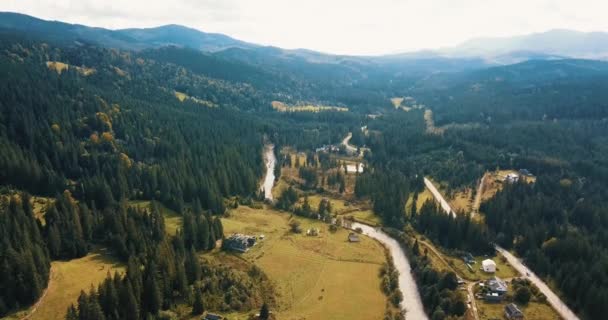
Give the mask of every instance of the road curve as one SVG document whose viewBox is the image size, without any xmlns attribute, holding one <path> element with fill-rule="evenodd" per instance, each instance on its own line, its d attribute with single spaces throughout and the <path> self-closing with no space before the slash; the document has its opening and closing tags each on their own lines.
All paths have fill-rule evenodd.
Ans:
<svg viewBox="0 0 608 320">
<path fill-rule="evenodd" d="M 570 320 L 575 320 L 579 319 L 574 312 L 572 312 L 566 304 L 554 293 L 551 290 L 545 283 L 528 268 L 524 265 L 520 259 L 516 257 L 508 251 L 498 246 L 495 246 L 496 250 L 500 252 L 515 269 L 531 281 L 535 285 L 539 288 L 539 289 L 547 298 L 547 300 L 560 315 L 562 318 Z"/>
<path fill-rule="evenodd" d="M 352 137 L 352 133 L 350 131 L 347 136 L 343 139 L 342 144 L 343 145 L 346 147 L 348 153 L 356 154 L 357 152 L 357 148 L 349 144 L 349 142 Z"/>
<path fill-rule="evenodd" d="M 569 320 L 579 320 L 578 316 L 573 312 L 569 308 L 545 283 L 521 262 L 522 261 L 506 250 L 498 246 L 495 246 L 496 250 L 501 253 L 514 268 L 538 287 L 538 288 L 547 298 L 547 300 L 560 315 L 562 318 Z M 425 184 L 446 213 L 454 215 L 454 213 L 450 206 L 440 193 L 434 186 L 431 181 L 425 177 L 424 180 Z"/>
</svg>

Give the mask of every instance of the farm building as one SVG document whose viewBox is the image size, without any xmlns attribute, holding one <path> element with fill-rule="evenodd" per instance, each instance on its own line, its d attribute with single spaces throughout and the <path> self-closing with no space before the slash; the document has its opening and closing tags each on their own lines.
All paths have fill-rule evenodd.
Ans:
<svg viewBox="0 0 608 320">
<path fill-rule="evenodd" d="M 498 302 L 502 301 L 505 297 L 508 290 L 507 284 L 501 279 L 497 277 L 493 277 L 495 278 L 485 281 L 484 287 L 488 289 L 484 290 L 483 299 L 488 302 Z"/>
<path fill-rule="evenodd" d="M 224 240 L 225 242 L 224 247 L 228 249 L 237 251 L 244 252 L 248 251 L 250 247 L 254 246 L 257 240 L 255 236 L 251 236 L 240 234 L 234 234 Z"/>
<path fill-rule="evenodd" d="M 351 242 L 360 242 L 360 239 L 358 234 L 353 232 L 350 232 L 348 237 L 348 241 Z"/>
<path fill-rule="evenodd" d="M 309 236 L 318 236 L 319 234 L 319 230 L 316 228 L 311 228 L 307 230 L 306 235 Z"/>
<path fill-rule="evenodd" d="M 506 182 L 511 183 L 515 183 L 519 181 L 519 175 L 516 173 L 510 173 L 506 175 L 505 180 Z"/>
<path fill-rule="evenodd" d="M 487 259 L 482 261 L 482 270 L 487 273 L 495 273 L 496 271 L 496 264 L 493 260 L 489 259 Z"/>
<path fill-rule="evenodd" d="M 507 319 L 514 320 L 523 320 L 524 316 L 521 310 L 514 303 L 510 303 L 505 306 L 505 315 Z"/>
<path fill-rule="evenodd" d="M 492 278 L 494 279 L 490 279 L 486 281 L 486 286 L 492 293 L 496 293 L 500 295 L 503 295 L 507 293 L 508 289 L 506 282 L 501 279 L 497 277 Z"/>
<path fill-rule="evenodd" d="M 222 320 L 225 319 L 221 316 L 216 314 L 211 313 L 207 313 L 204 318 L 201 319 L 208 320 Z"/>
<path fill-rule="evenodd" d="M 475 262 L 475 260 L 471 253 L 466 253 L 462 255 L 462 257 L 463 261 L 467 264 L 474 264 Z"/>
</svg>

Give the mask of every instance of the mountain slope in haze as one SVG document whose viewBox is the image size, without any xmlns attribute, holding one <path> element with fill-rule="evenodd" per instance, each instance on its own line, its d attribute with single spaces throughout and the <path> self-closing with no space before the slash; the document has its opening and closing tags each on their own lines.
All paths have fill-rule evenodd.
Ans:
<svg viewBox="0 0 608 320">
<path fill-rule="evenodd" d="M 485 56 L 485 57 L 506 55 L 511 53 L 522 52 L 527 52 L 531 54 L 540 54 L 571 57 L 572 58 L 601 59 L 608 59 L 608 33 L 602 32 L 582 32 L 570 30 L 558 29 L 545 32 L 512 37 L 492 38 L 481 38 L 469 40 L 458 46 L 451 48 L 440 50 L 441 53 L 451 56 Z"/>
<path fill-rule="evenodd" d="M 22 14 L 9 12 L 0 12 L 0 28 L 38 35 L 53 41 L 62 42 L 81 41 L 88 42 L 107 47 L 133 50 L 174 45 L 205 51 L 217 51 L 232 47 L 252 48 L 256 46 L 221 34 L 207 33 L 190 28 L 176 25 L 169 25 L 153 28 L 113 30 L 55 21 L 48 21 Z"/>
<path fill-rule="evenodd" d="M 437 124 L 478 122 L 485 123 L 504 123 L 519 120 L 570 119 L 600 119 L 608 117 L 608 62 L 588 60 L 564 59 L 551 61 L 541 60 L 533 60 L 511 65 L 451 74 L 438 74 L 419 81 L 412 87 L 408 93 L 422 103 L 430 107 L 434 112 L 435 120 Z"/>
</svg>

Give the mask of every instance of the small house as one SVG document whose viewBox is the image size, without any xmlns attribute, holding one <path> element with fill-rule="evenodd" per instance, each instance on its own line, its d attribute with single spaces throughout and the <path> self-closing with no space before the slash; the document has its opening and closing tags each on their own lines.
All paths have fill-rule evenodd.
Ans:
<svg viewBox="0 0 608 320">
<path fill-rule="evenodd" d="M 515 183 L 519 181 L 519 175 L 516 173 L 508 173 L 505 179 L 506 182 L 511 183 Z"/>
<path fill-rule="evenodd" d="M 532 176 L 531 172 L 527 169 L 520 169 L 519 171 L 520 175 L 527 176 L 529 177 Z"/>
<path fill-rule="evenodd" d="M 319 232 L 320 231 L 316 228 L 311 228 L 307 230 L 306 235 L 309 236 L 318 236 Z"/>
<path fill-rule="evenodd" d="M 225 242 L 224 247 L 231 250 L 242 252 L 247 252 L 250 247 L 254 246 L 257 240 L 255 236 L 251 236 L 240 234 L 234 234 L 224 240 Z"/>
<path fill-rule="evenodd" d="M 497 303 L 502 301 L 504 297 L 504 295 L 500 295 L 496 293 L 492 293 L 490 292 L 483 295 L 483 297 L 484 301 L 489 302 L 495 302 Z"/>
<path fill-rule="evenodd" d="M 360 239 L 358 234 L 354 232 L 350 232 L 348 237 L 348 241 L 351 242 L 360 242 Z"/>
<path fill-rule="evenodd" d="M 524 318 L 523 312 L 513 303 L 510 303 L 506 305 L 504 309 L 506 318 L 512 320 L 523 320 Z"/>
<path fill-rule="evenodd" d="M 462 255 L 462 259 L 465 263 L 466 264 L 475 264 L 475 260 L 472 254 L 470 253 L 466 253 Z"/>
<path fill-rule="evenodd" d="M 487 273 L 495 273 L 496 271 L 496 264 L 493 260 L 489 259 L 487 259 L 482 261 L 482 270 Z"/>
<path fill-rule="evenodd" d="M 500 277 L 495 277 L 492 279 L 490 279 L 486 281 L 486 287 L 489 288 L 489 289 L 491 293 L 495 293 L 499 295 L 503 295 L 507 293 L 508 289 L 506 282 L 499 278 Z"/>
</svg>

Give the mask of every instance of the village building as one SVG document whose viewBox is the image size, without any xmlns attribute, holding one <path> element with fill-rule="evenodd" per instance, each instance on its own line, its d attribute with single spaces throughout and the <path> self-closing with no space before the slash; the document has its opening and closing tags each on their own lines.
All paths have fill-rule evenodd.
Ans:
<svg viewBox="0 0 608 320">
<path fill-rule="evenodd" d="M 506 182 L 511 183 L 515 183 L 519 181 L 520 176 L 516 173 L 510 173 L 506 175 L 505 180 Z"/>
<path fill-rule="evenodd" d="M 496 264 L 493 260 L 489 259 L 487 259 L 482 261 L 482 270 L 487 273 L 495 273 L 496 271 Z"/>
<path fill-rule="evenodd" d="M 512 320 L 523 320 L 524 318 L 523 312 L 513 303 L 510 303 L 506 305 L 504 309 L 506 318 Z"/>
<path fill-rule="evenodd" d="M 317 228 L 311 228 L 307 230 L 306 235 L 309 236 L 318 236 L 319 234 L 319 229 Z"/>
<path fill-rule="evenodd" d="M 490 279 L 485 282 L 485 286 L 486 290 L 483 296 L 484 300 L 488 302 L 498 302 L 502 301 L 505 297 L 508 289 L 506 282 L 501 279 L 497 277 L 492 278 L 494 279 Z"/>
<path fill-rule="evenodd" d="M 251 236 L 240 234 L 234 234 L 224 240 L 225 242 L 224 247 L 230 250 L 242 252 L 247 252 L 250 247 L 254 246 L 257 240 L 255 236 Z"/>
<path fill-rule="evenodd" d="M 467 252 L 468 253 L 463 254 L 462 256 L 462 260 L 467 264 L 475 264 L 475 260 L 472 254 Z"/>
<path fill-rule="evenodd" d="M 207 313 L 204 318 L 201 319 L 208 320 L 222 320 L 225 318 L 221 316 L 216 314 L 211 313 Z"/>
<path fill-rule="evenodd" d="M 351 242 L 360 242 L 360 239 L 358 234 L 354 232 L 350 232 L 348 237 L 348 241 Z"/>
</svg>

